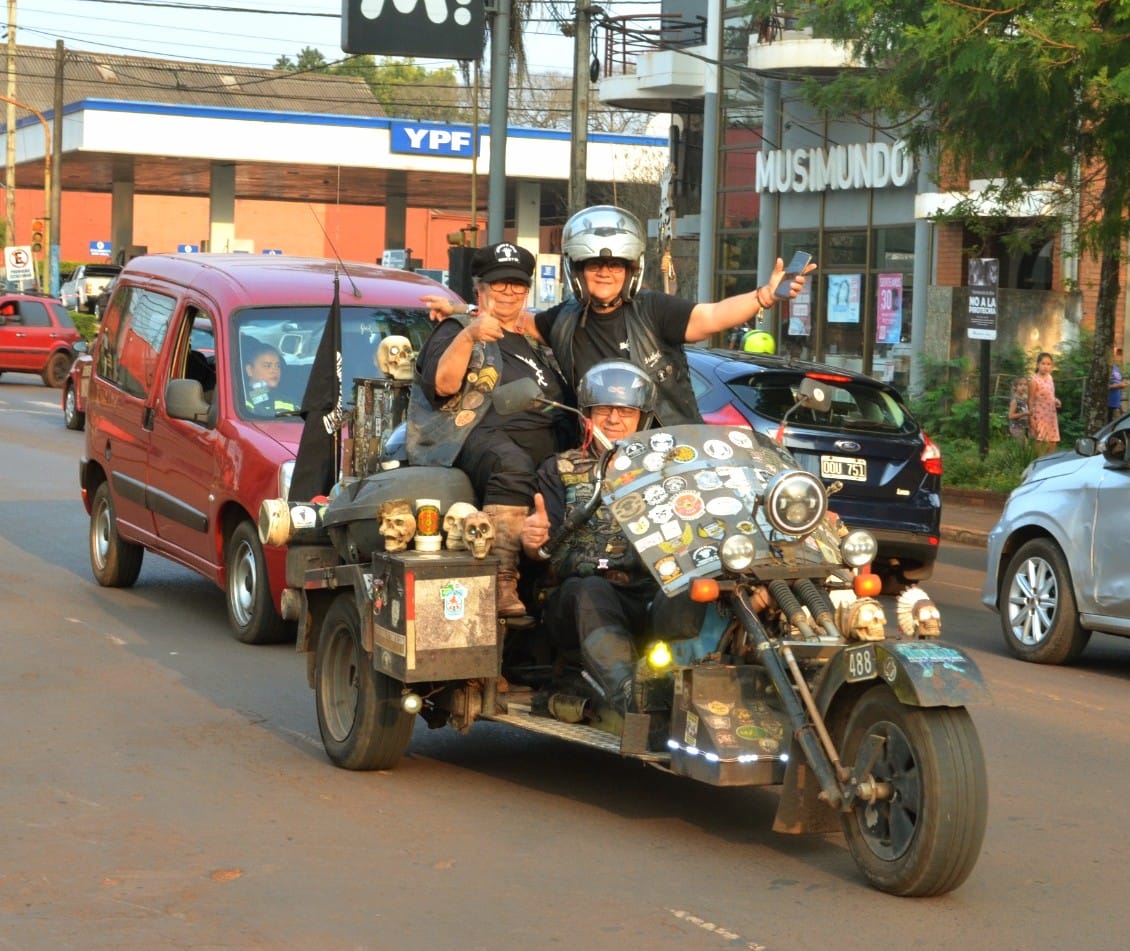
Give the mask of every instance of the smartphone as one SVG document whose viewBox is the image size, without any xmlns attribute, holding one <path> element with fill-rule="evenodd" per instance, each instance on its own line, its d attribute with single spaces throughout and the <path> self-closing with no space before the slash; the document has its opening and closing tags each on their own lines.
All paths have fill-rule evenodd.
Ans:
<svg viewBox="0 0 1130 951">
<path fill-rule="evenodd" d="M 787 266 L 785 274 L 775 292 L 777 297 L 782 300 L 789 299 L 792 279 L 803 273 L 812 260 L 812 254 L 802 251 L 796 251 Z"/>
</svg>

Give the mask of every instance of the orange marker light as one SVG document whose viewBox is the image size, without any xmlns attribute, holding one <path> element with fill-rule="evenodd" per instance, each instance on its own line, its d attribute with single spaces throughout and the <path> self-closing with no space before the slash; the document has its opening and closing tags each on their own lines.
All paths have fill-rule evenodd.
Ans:
<svg viewBox="0 0 1130 951">
<path fill-rule="evenodd" d="M 714 579 L 696 579 L 691 583 L 690 594 L 691 601 L 702 603 L 709 603 L 717 600 L 720 592 L 718 582 Z"/>
<path fill-rule="evenodd" d="M 882 588 L 882 579 L 879 575 L 870 572 L 857 574 L 853 581 L 853 589 L 856 595 L 860 597 L 877 597 L 881 594 Z"/>
</svg>

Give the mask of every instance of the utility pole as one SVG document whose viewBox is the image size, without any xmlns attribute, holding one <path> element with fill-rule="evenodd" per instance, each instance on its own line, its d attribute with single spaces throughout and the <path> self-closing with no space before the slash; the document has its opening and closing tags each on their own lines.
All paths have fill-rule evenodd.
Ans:
<svg viewBox="0 0 1130 951">
<path fill-rule="evenodd" d="M 48 246 L 49 276 L 46 290 L 53 296 L 58 296 L 60 285 L 60 275 L 59 271 L 61 236 L 62 119 L 63 109 L 65 50 L 63 40 L 56 40 L 56 66 L 54 91 L 51 165 L 52 169 L 48 216 L 50 241 Z"/>
<path fill-rule="evenodd" d="M 577 0 L 574 25 L 574 74 L 572 94 L 570 179 L 567 196 L 568 214 L 572 215 L 587 206 L 587 160 L 588 126 L 590 101 L 591 25 L 592 14 L 600 11 L 587 0 Z"/>
<path fill-rule="evenodd" d="M 487 239 L 489 244 L 501 242 L 504 238 L 506 199 L 506 162 L 508 113 L 511 0 L 495 0 L 491 31 L 490 139 Z"/>
<path fill-rule="evenodd" d="M 8 0 L 7 49 L 7 102 L 5 126 L 6 130 L 6 174 L 5 178 L 6 218 L 6 243 L 13 246 L 16 242 L 15 211 L 15 166 L 16 162 L 15 119 L 16 74 L 15 69 L 16 39 L 16 0 Z"/>
</svg>

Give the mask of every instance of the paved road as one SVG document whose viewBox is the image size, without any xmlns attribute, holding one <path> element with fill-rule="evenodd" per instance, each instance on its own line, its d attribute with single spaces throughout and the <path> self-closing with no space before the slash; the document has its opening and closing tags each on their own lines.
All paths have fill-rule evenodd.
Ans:
<svg viewBox="0 0 1130 951">
<path fill-rule="evenodd" d="M 0 714 L 4 728 L 0 818 L 0 949 L 390 949 L 584 948 L 599 951 L 862 948 L 876 945 L 932 949 L 1116 948 L 1125 944 L 1122 903 L 1130 878 L 1122 853 L 1122 792 L 1130 783 L 1125 747 L 1130 719 L 1130 642 L 1098 637 L 1075 669 L 1026 666 L 1005 656 L 994 617 L 977 605 L 983 550 L 946 542 L 932 592 L 942 605 L 948 636 L 972 650 L 992 687 L 993 703 L 972 710 L 990 762 L 990 820 L 984 851 L 971 880 L 951 896 L 925 901 L 891 899 L 863 885 L 840 837 L 790 839 L 770 832 L 776 790 L 710 789 L 593 752 L 479 723 L 467 737 L 418 727 L 410 754 L 393 773 L 353 774 L 331 768 L 321 750 L 302 661 L 286 646 L 253 649 L 229 638 L 220 591 L 178 567 L 149 558 L 135 589 L 103 590 L 91 583 L 85 548 L 86 519 L 74 489 L 82 435 L 64 430 L 55 394 L 27 378 L 0 379 L 0 615 L 3 619 Z"/>
</svg>

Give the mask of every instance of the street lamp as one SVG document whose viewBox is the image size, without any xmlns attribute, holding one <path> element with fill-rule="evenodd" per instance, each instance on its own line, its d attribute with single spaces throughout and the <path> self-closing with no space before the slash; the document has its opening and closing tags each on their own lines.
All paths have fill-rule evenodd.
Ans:
<svg viewBox="0 0 1130 951">
<path fill-rule="evenodd" d="M 52 223 L 50 215 L 51 177 L 51 128 L 44 115 L 32 107 L 14 98 L 0 95 L 0 100 L 21 108 L 35 115 L 43 126 L 45 139 L 44 166 L 44 194 L 45 198 L 43 222 L 43 246 L 46 251 L 43 259 L 44 265 L 42 269 L 41 287 L 48 287 L 48 273 L 52 242 Z M 10 138 L 14 133 L 14 128 L 8 127 L 6 133 Z"/>
</svg>

